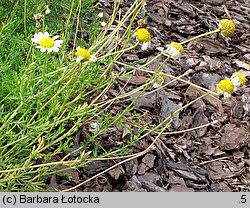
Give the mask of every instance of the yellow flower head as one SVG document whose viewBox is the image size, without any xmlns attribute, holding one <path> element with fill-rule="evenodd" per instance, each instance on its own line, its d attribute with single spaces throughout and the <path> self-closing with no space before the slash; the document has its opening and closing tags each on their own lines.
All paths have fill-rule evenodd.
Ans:
<svg viewBox="0 0 250 208">
<path fill-rule="evenodd" d="M 220 19 L 219 26 L 221 34 L 225 37 L 227 37 L 231 36 L 234 32 L 235 28 L 235 25 L 233 21 L 228 19 L 222 19 L 221 21 Z"/>
<path fill-rule="evenodd" d="M 246 82 L 246 77 L 243 73 L 239 72 L 235 72 L 231 77 L 230 79 L 232 82 L 234 86 L 234 87 L 239 88 L 237 87 L 242 87 Z"/>
<path fill-rule="evenodd" d="M 133 34 L 133 38 L 134 37 L 136 36 L 138 41 L 142 43 L 141 49 L 143 50 L 147 50 L 148 47 L 150 47 L 150 34 L 148 30 L 144 28 L 140 28 L 136 31 L 137 32 Z"/>
<path fill-rule="evenodd" d="M 139 28 L 136 32 L 137 39 L 141 42 L 145 43 L 150 41 L 150 34 L 148 30 L 144 28 Z"/>
<path fill-rule="evenodd" d="M 230 97 L 230 96 L 234 91 L 234 86 L 231 80 L 221 80 L 217 85 L 217 91 L 219 94 L 223 94 L 225 98 L 226 97 Z"/>
<path fill-rule="evenodd" d="M 171 42 L 169 46 L 168 44 L 168 48 L 166 49 L 166 53 L 169 55 L 171 55 L 171 58 L 175 59 L 179 59 L 183 52 L 184 52 L 184 48 L 183 47 L 180 43 L 176 42 Z"/>
<path fill-rule="evenodd" d="M 85 61 L 89 61 L 93 62 L 96 61 L 96 57 L 92 55 L 91 55 L 90 51 L 89 51 L 86 49 L 82 48 L 78 46 L 76 49 L 77 50 L 76 55 L 77 57 L 76 62 L 80 62 L 81 60 Z"/>
<path fill-rule="evenodd" d="M 184 48 L 183 47 L 180 43 L 176 42 L 172 42 L 171 41 L 170 46 L 173 47 L 178 50 L 181 55 L 184 51 Z"/>
</svg>

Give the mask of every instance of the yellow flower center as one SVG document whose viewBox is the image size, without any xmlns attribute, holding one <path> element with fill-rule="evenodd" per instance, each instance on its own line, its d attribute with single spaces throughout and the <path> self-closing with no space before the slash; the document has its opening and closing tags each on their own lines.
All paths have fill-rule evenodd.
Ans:
<svg viewBox="0 0 250 208">
<path fill-rule="evenodd" d="M 219 26 L 221 33 L 224 37 L 228 37 L 232 35 L 233 34 L 235 29 L 235 25 L 233 21 L 228 19 L 224 19 L 220 20 Z"/>
<path fill-rule="evenodd" d="M 228 92 L 226 93 L 232 94 L 234 91 L 234 86 L 232 82 L 233 81 L 227 80 L 221 80 L 217 85 L 218 92 L 219 91 Z"/>
<path fill-rule="evenodd" d="M 83 59 L 83 61 L 88 61 L 90 58 L 90 52 L 87 50 L 83 48 L 79 48 L 76 53 L 76 56 L 81 56 Z"/>
<path fill-rule="evenodd" d="M 181 55 L 184 51 L 184 48 L 183 47 L 180 43 L 176 42 L 171 42 L 170 45 L 171 46 L 178 50 L 180 53 Z"/>
<path fill-rule="evenodd" d="M 136 32 L 137 39 L 141 42 L 142 42 L 146 43 L 144 42 L 149 42 L 150 40 L 150 34 L 148 30 L 144 28 L 139 28 Z"/>
<path fill-rule="evenodd" d="M 39 43 L 42 47 L 47 48 L 52 48 L 54 45 L 54 41 L 51 39 L 53 38 L 47 37 L 43 38 L 42 37 Z"/>
</svg>

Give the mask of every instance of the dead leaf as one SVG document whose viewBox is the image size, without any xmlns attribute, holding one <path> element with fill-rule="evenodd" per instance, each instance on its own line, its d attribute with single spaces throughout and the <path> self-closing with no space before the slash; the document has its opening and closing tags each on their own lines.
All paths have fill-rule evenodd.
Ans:
<svg viewBox="0 0 250 208">
<path fill-rule="evenodd" d="M 152 154 L 146 154 L 144 158 L 143 157 L 142 162 L 146 164 L 149 168 L 152 168 L 154 165 L 154 163 L 156 156 Z"/>
<path fill-rule="evenodd" d="M 124 162 L 126 175 L 130 176 L 130 177 L 134 175 L 135 174 L 136 174 L 138 167 L 138 163 L 137 159 L 134 159 L 129 161 L 125 163 Z"/>
<path fill-rule="evenodd" d="M 62 175 L 60 174 L 64 175 L 67 174 L 71 176 L 72 177 L 72 181 L 74 184 L 78 184 L 79 182 L 79 176 L 78 172 L 74 169 L 69 169 L 69 167 L 67 166 L 61 165 L 57 167 L 56 166 L 57 174 L 58 175 Z"/>
<path fill-rule="evenodd" d="M 158 91 L 157 94 L 157 104 L 158 109 L 156 108 L 159 112 L 156 113 L 160 115 L 160 117 L 161 117 L 165 119 L 169 117 L 173 112 L 180 108 L 180 106 L 178 105 L 173 101 L 169 99 L 168 98 L 166 94 L 165 90 L 161 89 L 163 90 Z M 176 113 L 173 118 L 173 124 L 175 128 L 177 128 L 179 127 L 181 123 L 179 119 L 179 113 Z"/>
<path fill-rule="evenodd" d="M 247 114 L 249 114 L 250 112 L 250 95 L 248 93 L 244 93 L 242 96 L 243 107 Z"/>
<path fill-rule="evenodd" d="M 205 55 L 203 56 L 202 56 L 205 62 L 208 63 L 208 67 L 209 66 L 211 71 L 213 71 L 219 69 L 223 66 L 223 62 L 220 60 L 209 57 L 211 56 Z M 211 81 L 212 80 L 214 79 L 211 79 L 211 76 L 209 77 Z"/>
<path fill-rule="evenodd" d="M 116 180 L 123 174 L 125 173 L 124 169 L 120 166 L 114 168 L 109 171 L 108 172 L 109 175 Z"/>
<path fill-rule="evenodd" d="M 169 181 L 168 181 L 170 185 L 184 185 L 185 183 L 184 179 L 180 177 L 174 175 L 172 171 L 170 171 L 169 174 Z"/>
<path fill-rule="evenodd" d="M 230 177 L 231 175 L 232 177 L 232 173 L 226 166 L 225 168 L 225 163 L 220 161 L 215 161 L 213 162 L 212 162 L 207 165 L 206 166 L 208 170 L 208 173 L 211 179 L 214 180 L 218 180 Z"/>
<path fill-rule="evenodd" d="M 50 180 L 50 186 L 56 190 L 57 190 L 58 185 L 56 175 L 57 174 L 53 174 Z"/>
<path fill-rule="evenodd" d="M 243 102 L 241 101 L 235 101 L 234 105 L 233 105 L 231 110 L 231 114 L 234 118 L 241 119 L 243 115 L 244 110 L 243 107 Z"/>
<path fill-rule="evenodd" d="M 210 73 L 200 72 L 195 74 L 194 74 L 191 80 L 191 82 L 197 84 L 195 85 L 203 86 L 208 89 L 212 91 L 216 91 L 216 86 L 222 78 L 222 77 L 215 73 Z M 212 79 L 210 78 L 213 77 Z"/>
<path fill-rule="evenodd" d="M 141 175 L 145 174 L 146 170 L 147 172 L 148 166 L 147 168 L 146 164 L 142 163 L 138 166 L 138 171 L 137 171 L 139 175 Z"/>
<path fill-rule="evenodd" d="M 126 79 L 122 80 L 126 82 L 128 81 L 128 83 L 136 85 L 140 85 L 146 83 L 146 81 L 149 79 L 147 77 L 143 76 L 133 76 L 133 77 Z"/>
<path fill-rule="evenodd" d="M 224 132 L 222 136 L 218 145 L 219 145 L 222 150 L 236 150 L 242 147 L 243 146 L 247 145 L 250 140 L 250 132 L 244 127 L 235 127 L 235 125 L 231 124 L 227 124 L 225 127 Z"/>
<path fill-rule="evenodd" d="M 193 117 L 193 126 L 196 127 L 209 123 L 207 118 L 204 113 L 204 109 L 198 108 L 200 109 L 197 109 Z M 201 137 L 205 135 L 207 131 L 207 127 L 202 127 L 204 128 L 200 128 L 192 132 L 192 134 L 196 137 Z"/>
<path fill-rule="evenodd" d="M 200 39 L 193 41 L 189 44 L 193 47 L 197 47 L 198 46 L 202 47 L 205 53 L 209 55 L 211 55 L 226 54 L 228 53 L 228 48 L 225 46 L 216 41 L 215 41 L 210 38 L 200 38 Z"/>
<path fill-rule="evenodd" d="M 223 112 L 223 109 L 221 100 L 216 97 L 212 95 L 209 94 L 202 98 L 205 100 L 215 107 L 218 108 L 219 112 Z M 185 95 L 190 97 L 194 99 L 195 98 L 204 94 L 204 92 L 202 90 L 190 85 L 187 89 L 185 93 Z"/>
<path fill-rule="evenodd" d="M 143 188 L 147 189 L 148 192 L 166 192 L 167 190 L 159 186 L 158 186 L 155 184 L 151 182 L 145 181 L 140 182 L 142 183 Z"/>
<path fill-rule="evenodd" d="M 250 70 L 250 65 L 244 62 L 237 59 L 237 60 L 234 61 L 237 66 L 241 68 L 243 68 L 247 70 Z"/>
<path fill-rule="evenodd" d="M 225 183 L 221 182 L 222 183 L 212 183 L 211 186 L 211 191 L 214 192 L 231 192 L 231 190 Z"/>
<path fill-rule="evenodd" d="M 241 121 L 240 120 L 236 118 L 230 117 L 229 120 L 231 124 L 234 124 L 238 127 L 242 126 L 241 125 Z"/>
<path fill-rule="evenodd" d="M 131 138 L 132 133 L 131 132 L 131 131 L 126 128 L 123 128 L 123 131 L 122 138 L 126 140 L 130 138 Z"/>
<path fill-rule="evenodd" d="M 238 151 L 234 152 L 233 155 L 234 159 L 240 159 L 244 158 L 244 152 Z"/>
<path fill-rule="evenodd" d="M 172 185 L 172 188 L 168 191 L 171 192 L 194 192 L 194 189 L 193 188 L 189 188 L 184 184 L 180 185 Z"/>
<path fill-rule="evenodd" d="M 155 108 L 156 100 L 156 95 L 152 93 L 147 95 L 143 95 L 146 93 L 143 93 L 139 91 L 140 92 L 134 93 L 135 94 L 131 95 L 131 99 L 135 99 L 139 94 L 140 96 L 136 99 L 135 104 L 136 102 L 136 107 L 139 108 L 143 107 L 150 108 Z"/>
<path fill-rule="evenodd" d="M 187 165 L 188 164 L 179 163 L 175 163 L 168 161 L 166 161 L 166 165 L 167 169 L 174 171 L 177 175 L 186 179 L 202 182 L 207 180 L 206 177 L 206 171 L 203 169 L 199 167 Z"/>
</svg>

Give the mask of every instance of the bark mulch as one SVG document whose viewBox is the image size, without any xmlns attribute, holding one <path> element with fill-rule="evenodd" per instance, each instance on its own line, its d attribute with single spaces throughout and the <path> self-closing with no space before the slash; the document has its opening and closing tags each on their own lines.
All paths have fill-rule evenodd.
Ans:
<svg viewBox="0 0 250 208">
<path fill-rule="evenodd" d="M 143 191 L 160 192 L 164 191 L 179 192 L 231 192 L 250 191 L 250 93 L 249 80 L 246 85 L 239 90 L 229 99 L 216 98 L 208 96 L 198 101 L 174 117 L 173 123 L 168 131 L 179 131 L 204 125 L 210 122 L 218 121 L 203 128 L 178 134 L 163 134 L 155 144 L 155 149 L 140 157 L 127 162 L 94 179 L 77 189 L 77 191 Z M 180 42 L 197 35 L 216 29 L 219 19 L 230 18 L 236 23 L 236 29 L 234 35 L 230 38 L 225 38 L 218 34 L 196 40 L 185 45 L 185 52 L 179 61 L 170 60 L 163 66 L 163 71 L 178 77 L 188 70 L 192 70 L 185 78 L 193 83 L 214 91 L 216 84 L 222 79 L 228 78 L 236 71 L 242 71 L 248 78 L 250 67 L 250 0 L 231 1 L 219 0 L 203 0 L 199 1 L 185 0 L 151 0 L 146 3 L 147 27 L 151 34 L 152 47 L 146 52 L 141 52 L 139 48 L 123 55 L 119 61 L 127 63 L 144 58 L 149 61 L 158 54 L 156 47 L 160 46 L 165 47 L 171 40 Z M 197 89 L 180 82 L 175 82 L 154 93 L 140 97 L 136 102 L 136 107 L 134 112 L 142 114 L 147 111 L 147 115 L 140 119 L 147 123 L 158 123 L 176 109 L 197 98 Z M 67 173 L 73 177 L 71 181 L 54 174 L 48 181 L 48 185 L 58 190 L 69 188 L 114 165 L 115 161 L 96 161 L 91 163 L 85 168 L 78 170 L 71 170 Z M 124 92 L 128 92 L 146 82 L 149 75 L 141 72 L 137 72 L 130 80 L 119 80 L 105 95 L 110 98 L 115 97 L 125 85 Z M 100 137 L 103 148 L 107 149 L 131 138 L 134 133 L 114 125 L 113 131 L 103 133 Z M 145 150 L 151 143 L 154 135 L 149 135 L 132 147 L 134 153 Z M 113 1 L 102 0 L 100 10 L 104 12 L 106 19 L 110 16 L 112 11 Z M 78 142 L 85 137 L 90 127 L 83 125 L 76 136 Z M 114 103 L 109 109 L 114 115 L 125 107 L 123 103 Z M 121 10 L 124 14 L 134 1 L 124 0 L 121 6 Z M 165 59 L 162 58 L 148 66 L 148 70 L 155 70 Z M 121 66 L 117 65 L 115 71 L 120 72 Z M 59 156 L 53 160 L 60 161 Z M 164 82 L 169 82 L 168 77 Z M 139 15 L 138 20 L 143 17 Z M 133 27 L 137 27 L 136 22 Z M 131 100 L 135 97 L 131 96 Z"/>
</svg>

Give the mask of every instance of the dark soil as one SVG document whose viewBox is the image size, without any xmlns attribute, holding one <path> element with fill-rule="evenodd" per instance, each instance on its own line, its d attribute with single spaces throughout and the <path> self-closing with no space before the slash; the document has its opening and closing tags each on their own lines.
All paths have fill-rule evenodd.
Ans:
<svg viewBox="0 0 250 208">
<path fill-rule="evenodd" d="M 155 149 L 140 157 L 129 161 L 86 183 L 74 191 L 141 191 L 160 192 L 164 191 L 179 192 L 229 192 L 250 191 L 250 93 L 249 80 L 246 85 L 233 94 L 231 98 L 225 99 L 208 96 L 198 101 L 175 116 L 171 127 L 166 132 L 180 131 L 210 123 L 212 124 L 195 130 L 177 134 L 162 134 L 155 144 Z M 143 58 L 150 60 L 159 53 L 155 48 L 159 46 L 165 47 L 168 42 L 175 41 L 180 42 L 197 35 L 216 29 L 219 20 L 224 18 L 231 19 L 236 23 L 236 29 L 234 35 L 227 39 L 218 34 L 196 40 L 185 45 L 185 52 L 179 61 L 171 60 L 164 65 L 163 71 L 178 77 L 188 70 L 192 70 L 185 78 L 193 83 L 214 91 L 216 84 L 222 79 L 228 78 L 236 71 L 242 71 L 248 78 L 250 67 L 250 0 L 231 1 L 221 0 L 203 0 L 199 1 L 185 0 L 151 0 L 146 4 L 147 27 L 151 33 L 152 47 L 146 52 L 141 53 L 140 48 L 124 55 L 120 61 L 126 63 Z M 137 100 L 135 111 L 142 114 L 147 111 L 147 116 L 141 117 L 142 121 L 149 123 L 156 123 L 165 118 L 173 111 L 198 97 L 197 90 L 182 82 L 175 82 L 152 94 L 143 96 Z M 61 190 L 72 187 L 110 167 L 119 161 L 96 161 L 91 163 L 84 169 L 67 171 L 72 177 L 71 181 L 58 175 L 54 175 L 46 182 L 56 190 Z M 115 126 L 112 132 L 106 132 L 101 135 L 101 143 L 106 150 L 118 144 L 121 138 L 126 140 L 132 137 L 133 133 Z M 127 92 L 145 83 L 149 75 L 145 73 L 139 72 L 129 81 L 123 91 Z M 136 153 L 145 150 L 152 142 L 154 135 L 149 135 L 132 147 L 132 151 Z M 125 85 L 126 80 L 121 80 L 105 94 L 110 98 L 115 97 Z M 104 12 L 106 19 L 112 12 L 113 1 L 102 0 L 100 11 Z M 89 132 L 89 127 L 83 125 L 75 137 L 79 140 Z M 114 114 L 125 108 L 121 103 L 115 103 L 108 109 Z M 122 13 L 126 13 L 133 1 L 124 0 L 121 7 Z M 154 70 L 163 62 L 163 58 L 150 65 L 147 70 Z M 121 66 L 117 65 L 115 72 L 120 73 Z M 62 159 L 54 157 L 54 162 Z M 63 165 L 57 170 L 64 169 Z M 134 29 L 138 26 L 135 22 Z M 137 20 L 143 17 L 139 15 Z"/>
</svg>

